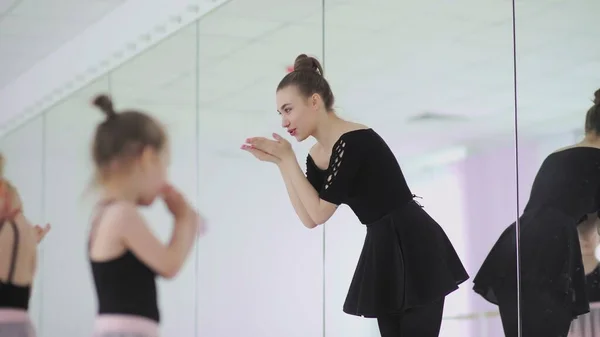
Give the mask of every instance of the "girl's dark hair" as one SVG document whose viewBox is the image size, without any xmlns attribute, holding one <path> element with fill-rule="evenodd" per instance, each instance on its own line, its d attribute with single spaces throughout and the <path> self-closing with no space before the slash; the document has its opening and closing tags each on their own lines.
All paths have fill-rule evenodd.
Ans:
<svg viewBox="0 0 600 337">
<path fill-rule="evenodd" d="M 97 126 L 92 147 L 93 160 L 98 171 L 98 173 L 101 177 L 106 173 L 106 169 L 116 160 L 130 160 L 135 158 L 140 155 L 145 148 L 150 147 L 159 151 L 162 150 L 167 140 L 166 134 L 163 128 L 155 119 L 144 113 L 131 110 L 120 112 L 119 113 L 114 110 L 113 103 L 109 97 L 105 95 L 100 95 L 94 99 L 93 104 L 101 110 L 107 118 Z"/>
<path fill-rule="evenodd" d="M 588 111 L 586 115 L 585 128 L 586 133 L 590 132 L 594 132 L 598 135 L 600 135 L 600 88 L 594 94 L 595 98 L 593 99 L 594 104 Z"/>
<path fill-rule="evenodd" d="M 282 79 L 277 87 L 277 91 L 292 85 L 296 86 L 302 95 L 303 95 L 307 98 L 316 93 L 320 95 L 327 111 L 332 111 L 334 103 L 334 96 L 328 82 L 324 77 L 323 69 L 318 60 L 305 54 L 300 54 L 295 61 L 293 71 L 289 73 Z"/>
</svg>

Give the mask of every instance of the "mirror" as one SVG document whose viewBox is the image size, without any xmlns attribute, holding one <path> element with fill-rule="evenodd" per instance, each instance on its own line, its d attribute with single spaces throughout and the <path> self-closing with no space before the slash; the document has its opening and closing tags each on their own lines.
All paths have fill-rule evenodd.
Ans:
<svg viewBox="0 0 600 337">
<path fill-rule="evenodd" d="M 102 76 L 66 99 L 58 103 L 43 114 L 44 126 L 40 133 L 43 137 L 44 152 L 42 168 L 43 180 L 43 221 L 51 224 L 52 228 L 41 245 L 37 270 L 41 283 L 34 285 L 34 290 L 40 292 L 39 310 L 42 314 L 37 326 L 38 335 L 43 337 L 59 335 L 89 335 L 95 312 L 95 299 L 90 276 L 86 250 L 89 217 L 92 204 L 86 192 L 90 188 L 93 167 L 90 161 L 90 143 L 94 128 L 101 119 L 101 115 L 90 105 L 91 97 L 99 92 L 109 91 L 109 76 Z"/>
<path fill-rule="evenodd" d="M 90 150 L 95 129 L 103 120 L 102 114 L 90 103 L 99 93 L 112 96 L 117 111 L 133 109 L 146 112 L 161 123 L 169 135 L 171 168 L 169 176 L 170 180 L 192 204 L 197 205 L 197 179 L 198 169 L 194 161 L 189 160 L 197 155 L 196 125 L 189 122 L 196 120 L 197 41 L 195 24 L 178 32 L 62 101 L 44 114 L 44 129 L 34 133 L 44 137 L 44 159 L 42 168 L 43 178 L 43 216 L 54 226 L 43 244 L 37 275 L 42 281 L 36 287 L 41 300 L 33 300 L 34 312 L 42 312 L 37 323 L 38 336 L 77 335 L 90 335 L 99 322 L 95 320 L 98 304 L 88 259 L 87 246 L 93 210 L 97 207 L 100 200 L 94 180 L 94 167 Z M 197 304 L 193 296 L 196 292 L 197 258 L 193 250 L 176 280 L 158 280 L 158 299 L 161 315 L 161 332 L 166 335 L 177 334 L 195 336 L 196 330 Z M 159 201 L 144 211 L 144 216 L 159 239 L 169 242 L 172 217 Z M 41 127 L 39 121 L 32 126 Z M 6 143 L 11 148 L 13 140 Z M 35 184 L 35 178 L 28 183 Z"/>
<path fill-rule="evenodd" d="M 16 190 L 21 199 L 23 214 L 31 221 L 37 224 L 43 222 L 46 210 L 44 196 L 45 181 L 44 176 L 45 141 L 44 132 L 45 119 L 41 116 L 31 120 L 6 134 L 0 140 L 0 152 L 2 156 L 2 178 L 7 179 Z M 42 295 L 45 279 L 43 275 L 43 271 L 39 271 L 41 265 L 43 265 L 44 245 L 40 245 L 38 252 L 38 271 L 33 281 L 36 286 L 32 288 L 29 303 L 30 318 L 34 326 L 40 326 L 44 313 L 42 309 Z M 2 266 L 9 266 L 9 260 L 3 260 L 12 256 L 8 249 L 4 247 L 5 241 L 6 236 L 2 236 L 0 248 L 2 252 Z M 0 275 L 0 282 L 8 281 L 9 268 L 3 269 Z M 4 235 L 9 235 L 10 231 L 8 226 L 2 229 Z"/>
<path fill-rule="evenodd" d="M 199 56 L 198 122 L 200 181 L 199 207 L 208 220 L 210 233 L 199 243 L 198 336 L 233 336 L 246 335 L 302 337 L 323 335 L 323 229 L 307 230 L 298 219 L 289 201 L 281 174 L 274 164 L 259 161 L 240 149 L 246 138 L 257 136 L 270 137 L 273 132 L 284 134 L 276 106 L 275 93 L 278 82 L 286 75 L 297 54 L 306 53 L 322 59 L 322 9 L 320 0 L 298 1 L 289 0 L 252 2 L 232 0 L 199 20 Z M 304 166 L 309 145 L 292 142 L 299 163 Z"/>
<path fill-rule="evenodd" d="M 600 280 L 596 250 L 598 245 L 597 212 L 600 207 L 598 202 L 600 155 L 597 133 L 598 123 L 597 119 L 599 98 L 600 94 L 596 73 L 600 70 L 600 51 L 596 42 L 600 34 L 600 29 L 595 23 L 599 5 L 591 2 L 576 3 L 560 1 L 517 3 L 516 9 L 517 25 L 517 63 L 518 135 L 521 230 L 520 237 L 521 249 L 521 289 L 522 337 L 545 335 L 579 337 L 596 336 L 600 330 L 600 310 L 598 292 Z"/>
<path fill-rule="evenodd" d="M 199 41 L 197 35 L 198 23 L 194 22 L 139 55 L 110 73 L 111 93 L 118 110 L 132 109 L 148 113 L 163 126 L 168 136 L 169 160 L 168 180 L 197 210 L 198 206 L 198 183 L 199 169 L 197 161 L 198 148 L 196 123 L 197 117 L 198 45 Z M 197 332 L 198 305 L 194 297 L 199 288 L 198 276 L 200 272 L 197 255 L 197 247 L 194 247 L 174 279 L 158 278 L 158 306 L 160 317 L 160 332 L 166 336 L 174 335 L 195 336 Z M 174 233 L 173 217 L 162 200 L 156 200 L 151 207 L 143 210 L 144 216 L 153 231 L 162 242 L 169 243 Z"/>
<path fill-rule="evenodd" d="M 464 1 L 409 4 L 390 1 L 365 2 L 327 0 L 325 4 L 325 74 L 336 96 L 335 110 L 343 118 L 370 126 L 385 140 L 398 161 L 415 202 L 422 205 L 422 218 L 400 211 L 393 231 L 387 234 L 399 242 L 402 258 L 394 264 L 385 264 L 387 273 L 405 274 L 404 302 L 392 291 L 380 293 L 381 301 L 388 295 L 396 300 L 391 307 L 382 306 L 379 312 L 362 311 L 372 298 L 348 316 L 354 284 L 362 284 L 365 292 L 371 295 L 374 287 L 356 279 L 362 275 L 359 269 L 382 260 L 365 261 L 372 253 L 377 227 L 368 225 L 377 219 L 359 220 L 348 207 L 341 207 L 325 226 L 326 337 L 415 335 L 438 336 L 499 336 L 502 330 L 496 299 L 490 296 L 490 288 L 502 277 L 481 267 L 500 235 L 516 219 L 516 200 L 513 59 L 512 9 L 510 3 Z M 516 264 L 516 252 L 513 248 L 502 255 Z M 518 322 L 517 310 L 509 313 L 511 322 Z M 377 319 L 360 318 L 364 316 L 381 316 Z M 472 289 L 474 280 L 478 281 L 475 293 Z M 467 281 L 463 267 L 470 277 Z"/>
</svg>

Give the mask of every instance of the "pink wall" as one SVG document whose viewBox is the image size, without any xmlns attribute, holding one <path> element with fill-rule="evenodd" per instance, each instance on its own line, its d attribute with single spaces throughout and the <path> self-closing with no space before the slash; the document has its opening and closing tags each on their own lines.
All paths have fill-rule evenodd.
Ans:
<svg viewBox="0 0 600 337">
<path fill-rule="evenodd" d="M 472 287 L 472 280 L 489 251 L 503 230 L 517 218 L 517 184 L 515 163 L 516 154 L 513 146 L 506 146 L 489 151 L 474 153 L 456 165 L 456 171 L 462 181 L 462 187 L 467 246 L 464 262 L 471 277 L 468 287 Z M 520 144 L 519 155 L 519 214 L 526 204 L 533 179 L 540 164 L 538 147 L 535 143 Z M 470 301 L 471 312 L 497 310 L 497 307 L 484 300 L 473 292 Z M 489 337 L 503 337 L 502 328 L 499 318 L 492 318 L 487 321 L 488 325 Z M 470 335 L 478 336 L 481 329 L 477 322 L 472 322 Z"/>
</svg>

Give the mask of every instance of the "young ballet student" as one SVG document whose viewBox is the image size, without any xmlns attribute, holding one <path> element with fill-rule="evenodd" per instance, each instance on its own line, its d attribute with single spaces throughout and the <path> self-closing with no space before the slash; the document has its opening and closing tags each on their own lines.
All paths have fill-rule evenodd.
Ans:
<svg viewBox="0 0 600 337">
<path fill-rule="evenodd" d="M 0 337 L 35 337 L 35 329 L 29 317 L 28 312 L 31 290 L 36 271 L 37 245 L 50 230 L 50 226 L 33 226 L 23 214 L 23 208 L 21 199 L 17 190 L 3 175 L 4 159 L 0 154 Z"/>
<path fill-rule="evenodd" d="M 294 69 L 281 80 L 276 91 L 277 108 L 282 120 L 282 126 L 300 143 L 312 135 L 317 141 L 307 156 L 306 177 L 299 164 L 289 142 L 277 134 L 273 134 L 273 139 L 257 137 L 247 139 L 242 149 L 248 151 L 260 160 L 277 164 L 287 188 L 289 198 L 301 222 L 308 228 L 314 228 L 326 222 L 341 204 L 348 204 L 366 228 L 366 239 L 343 307 L 344 313 L 377 319 L 382 337 L 414 336 L 432 337 L 439 336 L 445 297 L 457 289 L 469 277 L 448 238 L 438 223 L 416 202 L 393 152 L 373 128 L 341 119 L 333 110 L 334 96 L 320 64 L 315 58 L 303 54 L 296 57 Z"/>
<path fill-rule="evenodd" d="M 116 112 L 109 97 L 102 95 L 94 99 L 94 103 L 106 115 L 105 120 L 97 126 L 92 148 L 94 162 L 96 169 L 96 181 L 100 190 L 101 199 L 93 215 L 89 241 L 89 256 L 98 303 L 98 313 L 94 327 L 94 337 L 159 337 L 159 309 L 157 303 L 156 277 L 172 278 L 176 276 L 184 264 L 199 234 L 203 233 L 203 220 L 178 190 L 167 182 L 167 169 L 170 159 L 167 135 L 164 129 L 155 119 L 144 113 L 136 111 Z M 159 197 L 163 199 L 174 220 L 171 238 L 168 244 L 163 244 L 153 233 L 139 211 L 139 206 L 150 206 Z"/>
</svg>

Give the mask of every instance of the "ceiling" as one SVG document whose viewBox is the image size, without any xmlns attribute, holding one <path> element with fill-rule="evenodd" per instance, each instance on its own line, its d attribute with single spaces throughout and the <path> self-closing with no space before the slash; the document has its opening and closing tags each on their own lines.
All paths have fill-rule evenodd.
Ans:
<svg viewBox="0 0 600 337">
<path fill-rule="evenodd" d="M 194 112 L 198 102 L 201 123 L 219 148 L 235 150 L 246 136 L 280 130 L 274 95 L 275 87 L 297 55 L 303 53 L 314 55 L 324 62 L 326 75 L 336 95 L 336 109 L 343 116 L 372 126 L 394 144 L 395 150 L 407 155 L 496 137 L 513 140 L 515 127 L 514 106 L 515 102 L 512 3 L 506 0 L 414 1 L 380 0 L 326 0 L 324 22 L 320 0 L 233 0 L 199 20 L 199 27 L 189 26 L 111 73 L 109 82 L 104 78 L 78 93 L 73 99 L 88 102 L 91 95 L 110 90 L 120 105 L 139 107 L 173 120 L 175 116 Z M 567 131 L 581 126 L 593 93 L 600 85 L 600 29 L 597 21 L 600 5 L 599 1 L 530 0 L 516 2 L 516 48 L 518 116 L 520 136 L 557 131 Z M 409 122 L 410 118 L 423 113 L 432 113 L 453 118 Z"/>
<path fill-rule="evenodd" d="M 0 88 L 6 86 L 21 74 L 74 37 L 125 1 L 122 0 L 0 0 Z"/>
</svg>

